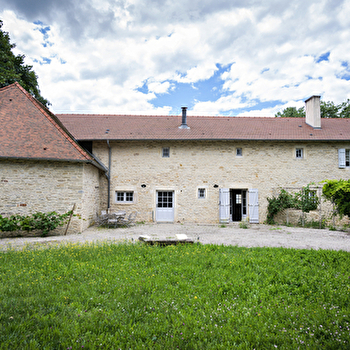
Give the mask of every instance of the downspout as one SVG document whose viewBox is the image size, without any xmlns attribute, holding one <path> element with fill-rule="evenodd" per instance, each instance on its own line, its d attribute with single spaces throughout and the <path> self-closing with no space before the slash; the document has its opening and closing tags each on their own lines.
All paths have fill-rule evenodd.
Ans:
<svg viewBox="0 0 350 350">
<path fill-rule="evenodd" d="M 110 145 L 109 140 L 107 140 L 107 144 L 109 149 L 108 170 L 107 178 L 108 180 L 108 204 L 108 211 L 109 213 L 110 205 L 110 194 L 111 176 L 111 149 Z"/>
</svg>

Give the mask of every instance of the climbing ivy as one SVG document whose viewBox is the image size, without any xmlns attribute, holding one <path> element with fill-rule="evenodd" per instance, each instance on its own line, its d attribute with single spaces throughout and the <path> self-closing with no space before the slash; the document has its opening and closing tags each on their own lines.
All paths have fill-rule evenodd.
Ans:
<svg viewBox="0 0 350 350">
<path fill-rule="evenodd" d="M 319 199 L 314 191 L 309 189 L 310 185 L 310 184 L 304 187 L 298 192 L 292 194 L 283 189 L 282 189 L 277 197 L 267 198 L 268 202 L 267 215 L 267 224 L 274 224 L 274 218 L 279 212 L 289 208 L 300 209 L 303 213 L 307 213 L 313 210 L 317 209 L 319 203 Z"/>
<path fill-rule="evenodd" d="M 327 199 L 331 201 L 335 205 L 337 213 L 342 217 L 342 216 L 346 215 L 350 217 L 350 180 L 344 180 L 326 180 L 322 190 L 323 192 L 323 196 Z"/>
</svg>

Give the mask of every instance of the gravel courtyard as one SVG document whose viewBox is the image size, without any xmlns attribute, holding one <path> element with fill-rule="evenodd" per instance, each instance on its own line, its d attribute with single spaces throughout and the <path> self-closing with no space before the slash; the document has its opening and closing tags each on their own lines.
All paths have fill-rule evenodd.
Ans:
<svg viewBox="0 0 350 350">
<path fill-rule="evenodd" d="M 260 224 L 250 225 L 248 229 L 240 228 L 238 224 L 231 224 L 224 227 L 217 225 L 189 224 L 152 224 L 141 224 L 130 228 L 122 228 L 110 229 L 95 227 L 91 227 L 82 233 L 64 236 L 37 237 L 17 238 L 6 238 L 0 239 L 0 250 L 5 250 L 9 248 L 18 249 L 29 245 L 36 246 L 57 245 L 63 243 L 78 243 L 107 241 L 112 242 L 119 242 L 128 241 L 133 242 L 138 241 L 139 235 L 146 235 L 156 239 L 168 239 L 175 238 L 177 234 L 185 234 L 190 238 L 203 244 L 214 244 L 235 245 L 245 247 L 280 247 L 304 249 L 325 249 L 350 251 L 350 234 L 347 232 L 303 228 L 280 226 L 272 226 Z"/>
</svg>

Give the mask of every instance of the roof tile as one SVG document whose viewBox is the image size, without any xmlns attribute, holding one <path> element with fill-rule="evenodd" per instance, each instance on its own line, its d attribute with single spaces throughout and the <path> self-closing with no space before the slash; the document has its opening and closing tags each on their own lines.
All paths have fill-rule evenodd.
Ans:
<svg viewBox="0 0 350 350">
<path fill-rule="evenodd" d="M 64 160 L 85 161 L 91 161 L 92 157 L 79 146 L 57 118 L 26 91 L 17 83 L 17 82 L 6 87 L 0 89 L 0 157 L 4 158 L 23 158 L 46 159 Z"/>
<path fill-rule="evenodd" d="M 76 139 L 81 140 L 282 140 L 298 140 L 302 141 L 319 140 L 350 141 L 350 119 L 322 119 L 322 129 L 316 129 L 306 124 L 304 118 L 280 118 L 248 117 L 218 117 L 196 116 L 187 116 L 187 123 L 190 129 L 180 129 L 182 116 L 146 116 L 122 115 L 58 114 L 57 116 Z"/>
</svg>

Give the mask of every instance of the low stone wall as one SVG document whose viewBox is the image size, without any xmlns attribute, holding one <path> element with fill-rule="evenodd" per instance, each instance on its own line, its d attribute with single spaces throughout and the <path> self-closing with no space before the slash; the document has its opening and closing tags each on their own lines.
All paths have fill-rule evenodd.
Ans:
<svg viewBox="0 0 350 350">
<path fill-rule="evenodd" d="M 327 226 L 342 227 L 345 225 L 349 225 L 350 221 L 348 217 L 343 217 L 341 220 L 339 216 L 332 217 L 332 212 L 328 210 L 319 211 L 312 211 L 308 213 L 303 214 L 301 210 L 291 209 L 287 209 L 279 213 L 275 216 L 274 221 L 278 224 L 290 224 L 294 226 L 302 224 L 302 218 L 304 214 L 304 223 L 315 222 L 323 222 L 323 224 Z"/>
<path fill-rule="evenodd" d="M 38 230 L 28 231 L 17 230 L 19 231 L 0 231 L 0 239 L 8 238 L 23 237 L 42 237 L 43 235 L 42 231 Z M 66 230 L 66 224 L 65 226 L 57 228 L 57 229 L 50 231 L 48 235 L 46 236 L 55 236 L 64 235 Z"/>
</svg>

